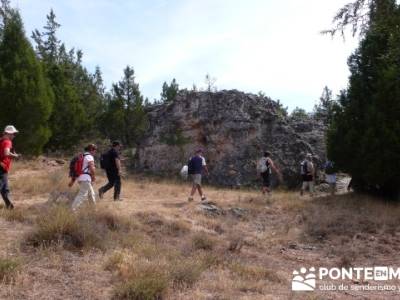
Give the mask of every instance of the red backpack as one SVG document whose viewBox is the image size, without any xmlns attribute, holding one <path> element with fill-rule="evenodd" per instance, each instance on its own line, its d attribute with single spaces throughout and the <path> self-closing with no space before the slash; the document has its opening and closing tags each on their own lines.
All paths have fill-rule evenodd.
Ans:
<svg viewBox="0 0 400 300">
<path fill-rule="evenodd" d="M 79 177 L 82 174 L 89 174 L 88 171 L 88 167 L 83 170 L 83 167 L 84 157 L 89 154 L 82 154 L 82 153 L 72 158 L 71 162 L 70 160 L 69 172 L 69 176 L 74 179 Z"/>
</svg>

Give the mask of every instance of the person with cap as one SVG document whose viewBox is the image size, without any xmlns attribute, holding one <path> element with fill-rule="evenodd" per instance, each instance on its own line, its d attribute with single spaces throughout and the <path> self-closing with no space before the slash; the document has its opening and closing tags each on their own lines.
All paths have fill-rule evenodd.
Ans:
<svg viewBox="0 0 400 300">
<path fill-rule="evenodd" d="M 312 162 L 312 155 L 311 153 L 307 153 L 305 158 L 301 164 L 301 169 L 302 185 L 300 193 L 300 195 L 303 195 L 305 190 L 308 188 L 311 196 L 313 196 L 313 192 L 314 185 L 313 187 L 314 175 L 315 171 L 314 166 Z"/>
<path fill-rule="evenodd" d="M 191 157 L 188 163 L 188 174 L 191 176 L 192 180 L 192 187 L 188 201 L 193 201 L 193 197 L 197 189 L 198 191 L 202 201 L 206 200 L 206 196 L 203 193 L 201 183 L 203 170 L 207 176 L 208 174 L 209 176 L 209 172 L 207 167 L 205 158 L 203 156 L 203 151 L 202 149 L 198 149 L 193 157 Z"/>
<path fill-rule="evenodd" d="M 269 195 L 271 191 L 271 180 L 272 169 L 278 176 L 280 181 L 282 181 L 282 176 L 279 170 L 275 165 L 273 161 L 270 157 L 270 155 L 271 155 L 269 151 L 265 151 L 263 156 L 259 161 L 257 167 L 258 173 L 260 174 L 262 181 L 262 192 L 265 196 L 266 192 Z"/>
<path fill-rule="evenodd" d="M 100 200 L 103 196 L 106 192 L 110 189 L 114 187 L 114 201 L 121 201 L 120 195 L 121 189 L 121 164 L 120 153 L 122 146 L 119 141 L 114 141 L 110 150 L 105 153 L 101 155 L 100 161 L 100 165 L 106 172 L 108 183 L 100 188 L 98 191 Z"/>
<path fill-rule="evenodd" d="M 20 157 L 20 155 L 15 153 L 13 148 L 13 144 L 12 142 L 15 136 L 19 132 L 13 125 L 9 125 L 5 127 L 3 135 L 0 141 L 0 192 L 3 199 L 5 203 L 7 209 L 13 209 L 14 206 L 10 199 L 10 192 L 8 182 L 8 172 L 10 171 L 12 159 Z"/>
<path fill-rule="evenodd" d="M 75 211 L 84 201 L 88 199 L 92 204 L 96 203 L 95 197 L 95 193 L 92 185 L 95 181 L 95 171 L 94 156 L 96 152 L 97 148 L 95 144 L 90 144 L 85 147 L 83 156 L 82 171 L 77 179 L 79 186 L 79 191 L 72 204 L 72 209 Z"/>
</svg>

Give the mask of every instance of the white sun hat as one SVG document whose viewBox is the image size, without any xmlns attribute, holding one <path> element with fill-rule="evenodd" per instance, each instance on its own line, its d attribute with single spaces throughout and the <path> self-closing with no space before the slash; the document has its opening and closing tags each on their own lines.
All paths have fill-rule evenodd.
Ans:
<svg viewBox="0 0 400 300">
<path fill-rule="evenodd" d="M 4 132 L 8 134 L 14 134 L 19 132 L 13 125 L 9 125 L 5 127 Z"/>
</svg>

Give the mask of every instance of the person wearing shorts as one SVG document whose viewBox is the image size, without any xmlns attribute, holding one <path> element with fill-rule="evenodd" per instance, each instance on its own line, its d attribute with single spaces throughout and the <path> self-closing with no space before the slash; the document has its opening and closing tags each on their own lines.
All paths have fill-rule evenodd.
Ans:
<svg viewBox="0 0 400 300">
<path fill-rule="evenodd" d="M 314 190 L 314 166 L 312 162 L 312 154 L 308 153 L 306 156 L 305 160 L 301 163 L 301 167 L 302 185 L 300 193 L 300 195 L 303 195 L 305 190 L 309 189 L 310 195 L 313 196 Z"/>
<path fill-rule="evenodd" d="M 271 158 L 270 157 L 270 152 L 266 151 L 265 151 L 263 156 L 259 161 L 258 166 L 260 174 L 262 181 L 262 193 L 265 194 L 269 194 L 271 191 L 271 178 L 272 170 L 277 173 L 278 177 L 282 182 L 282 176 L 279 170 L 275 165 Z"/>
<path fill-rule="evenodd" d="M 192 181 L 192 187 L 188 201 L 193 201 L 193 197 L 196 192 L 197 191 L 198 191 L 202 201 L 206 200 L 206 196 L 203 194 L 202 187 L 202 176 L 203 170 L 207 176 L 209 173 L 203 153 L 202 149 L 198 149 L 193 157 L 190 158 L 188 165 L 188 173 L 190 174 Z"/>
</svg>

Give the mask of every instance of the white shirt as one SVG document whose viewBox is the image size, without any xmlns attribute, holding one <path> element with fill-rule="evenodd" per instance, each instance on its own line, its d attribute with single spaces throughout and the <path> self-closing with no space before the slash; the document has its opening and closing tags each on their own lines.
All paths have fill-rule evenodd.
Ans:
<svg viewBox="0 0 400 300">
<path fill-rule="evenodd" d="M 88 173 L 90 172 L 89 166 L 89 162 L 94 162 L 94 159 L 92 155 L 88 153 L 84 153 L 83 165 L 82 170 L 83 172 Z M 82 174 L 77 178 L 78 182 L 81 181 L 86 181 L 91 182 L 92 180 L 90 175 L 88 174 Z"/>
<path fill-rule="evenodd" d="M 202 158 L 202 166 L 206 166 L 206 162 L 204 157 L 203 156 L 199 156 Z"/>
</svg>

